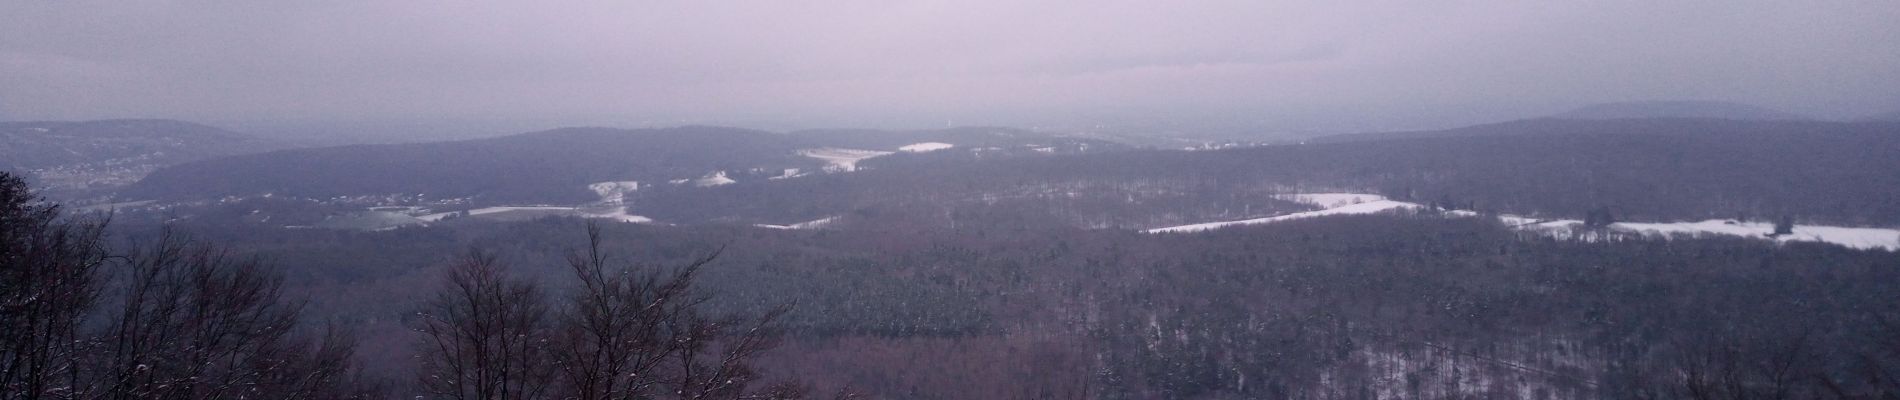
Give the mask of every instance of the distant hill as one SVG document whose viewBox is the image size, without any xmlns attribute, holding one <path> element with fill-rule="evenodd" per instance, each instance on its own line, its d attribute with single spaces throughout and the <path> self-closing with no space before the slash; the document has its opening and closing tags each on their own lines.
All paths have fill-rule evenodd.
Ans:
<svg viewBox="0 0 1900 400">
<path fill-rule="evenodd" d="M 78 194 L 132 183 L 159 167 L 222 156 L 257 152 L 280 147 L 278 143 L 200 124 L 172 120 L 128 119 L 122 120 L 78 121 L 0 122 L 0 168 L 25 172 L 39 182 L 41 187 L 54 193 Z"/>
<path fill-rule="evenodd" d="M 1567 112 L 1551 116 L 1551 118 L 1593 120 L 1663 118 L 1699 118 L 1756 121 L 1812 120 L 1812 118 L 1748 104 L 1710 101 L 1642 101 L 1595 104 L 1583 107 Z"/>
<path fill-rule="evenodd" d="M 1900 111 L 1896 111 L 1892 112 L 1866 117 L 1861 120 L 1865 121 L 1899 122 L 1900 122 Z"/>
<path fill-rule="evenodd" d="M 1686 133 L 1747 134 L 1809 131 L 1835 129 L 1839 123 L 1815 121 L 1758 121 L 1682 118 L 1616 119 L 1601 120 L 1542 118 L 1480 125 L 1452 129 L 1335 135 L 1306 139 L 1305 143 L 1332 143 L 1403 139 L 1485 136 L 1619 134 L 1628 135 L 1666 135 Z"/>
<path fill-rule="evenodd" d="M 786 135 L 744 129 L 698 126 L 660 129 L 567 128 L 486 139 L 430 143 L 362 145 L 287 150 L 201 161 L 161 169 L 121 193 L 122 197 L 134 199 L 170 199 L 271 194 L 313 198 L 352 196 L 417 195 L 438 199 L 471 197 L 498 202 L 568 202 L 588 200 L 598 196 L 586 187 L 594 182 L 637 181 L 647 185 L 679 179 L 693 179 L 724 171 L 726 176 L 742 180 L 753 174 L 767 176 L 780 174 L 784 168 L 816 168 L 822 164 L 818 160 L 796 154 L 801 144 Z"/>
<path fill-rule="evenodd" d="M 1047 133 L 1013 128 L 985 127 L 960 127 L 943 129 L 894 131 L 861 129 L 826 129 L 795 131 L 788 134 L 803 141 L 820 145 L 836 147 L 873 150 L 894 151 L 905 145 L 930 142 L 951 144 L 960 147 L 1005 147 L 1029 145 L 1046 146 L 1062 142 L 1084 142 L 1108 145 L 1113 143 L 1101 140 L 1061 137 Z"/>
<path fill-rule="evenodd" d="M 1804 121 L 1741 121 L 1702 119 L 1590 120 L 1539 119 L 1440 131 L 1354 136 L 1331 143 L 1263 146 L 1210 151 L 1135 151 L 1067 157 L 1020 158 L 982 163 L 958 162 L 950 158 L 918 157 L 894 161 L 878 169 L 824 179 L 793 179 L 720 193 L 697 191 L 668 192 L 642 200 L 638 213 L 666 222 L 744 220 L 783 224 L 841 215 L 844 222 L 903 219 L 943 225 L 977 219 L 1027 225 L 1066 222 L 1072 226 L 1137 228 L 1276 215 L 1286 209 L 1269 201 L 1276 192 L 1371 192 L 1395 198 L 1527 215 L 1575 218 L 1597 208 L 1609 208 L 1620 218 L 1639 221 L 1690 221 L 1716 218 L 1792 216 L 1800 220 L 1850 225 L 1900 226 L 1900 155 L 1900 123 L 1851 123 Z"/>
<path fill-rule="evenodd" d="M 866 130 L 805 131 L 787 134 L 736 128 L 693 126 L 659 129 L 570 128 L 483 139 L 427 143 L 364 145 L 298 149 L 201 161 L 163 169 L 121 193 L 125 199 L 191 199 L 269 194 L 321 199 L 356 196 L 416 195 L 433 200 L 471 198 L 484 203 L 577 203 L 601 198 L 588 186 L 595 183 L 638 181 L 642 191 L 763 181 L 796 173 L 816 173 L 826 169 L 827 160 L 808 151 L 828 147 L 862 150 L 867 157 L 921 143 L 942 143 L 921 147 L 957 149 L 937 154 L 964 153 L 982 148 L 986 156 L 1085 152 L 1119 148 L 1115 143 L 1086 139 L 1066 139 L 1020 130 L 977 128 L 898 132 Z"/>
</svg>

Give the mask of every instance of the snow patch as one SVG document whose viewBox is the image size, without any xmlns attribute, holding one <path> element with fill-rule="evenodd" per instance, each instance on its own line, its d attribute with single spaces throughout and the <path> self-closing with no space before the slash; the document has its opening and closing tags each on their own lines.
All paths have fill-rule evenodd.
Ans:
<svg viewBox="0 0 1900 400">
<path fill-rule="evenodd" d="M 787 168 L 782 171 L 781 175 L 767 178 L 769 180 L 777 180 L 793 178 L 805 175 L 806 174 L 801 173 L 801 169 L 797 168 Z"/>
<path fill-rule="evenodd" d="M 1354 204 L 1322 210 L 1296 213 L 1272 217 L 1233 221 L 1215 222 L 1151 229 L 1143 231 L 1149 233 L 1175 233 L 1203 231 L 1233 226 L 1269 223 L 1308 218 L 1338 215 L 1372 214 L 1404 209 L 1417 209 L 1423 206 L 1413 203 L 1385 200 Z"/>
<path fill-rule="evenodd" d="M 798 154 L 808 157 L 820 159 L 827 163 L 825 170 L 829 172 L 844 172 L 855 171 L 857 162 L 867 159 L 893 154 L 894 152 L 870 150 L 835 148 L 825 148 L 799 150 Z"/>
<path fill-rule="evenodd" d="M 1773 240 L 1784 243 L 1796 241 L 1829 243 L 1857 249 L 1877 249 L 1900 250 L 1900 229 L 1843 227 L 1811 225 L 1795 225 L 1789 235 L 1772 235 L 1774 224 L 1766 222 L 1744 222 L 1717 219 L 1693 222 L 1653 223 L 1621 222 L 1609 225 L 1610 231 L 1658 237 L 1720 235 Z M 1276 198 L 1331 208 L 1264 218 L 1185 225 L 1145 230 L 1146 233 L 1175 233 L 1203 231 L 1233 226 L 1269 223 L 1298 219 L 1336 215 L 1371 214 L 1403 209 L 1424 209 L 1424 205 L 1390 200 L 1378 195 L 1344 193 L 1283 194 Z M 1572 237 L 1585 230 L 1583 221 L 1571 219 L 1542 219 L 1506 214 L 1495 216 L 1502 224 L 1515 229 L 1541 232 L 1561 237 Z M 1460 217 L 1472 217 L 1480 214 L 1467 210 L 1448 210 L 1445 215 Z"/>
<path fill-rule="evenodd" d="M 1388 200 L 1385 196 L 1370 194 L 1341 193 L 1312 193 L 1308 194 L 1289 194 L 1274 196 L 1278 199 L 1317 206 L 1324 208 L 1334 208 L 1348 205 Z"/>
<path fill-rule="evenodd" d="M 834 222 L 841 217 L 833 216 L 810 221 L 786 225 L 755 224 L 754 226 L 762 228 L 788 230 L 814 229 L 821 228 Z"/>
<path fill-rule="evenodd" d="M 1610 226 L 1615 229 L 1650 235 L 1670 236 L 1677 235 L 1725 235 L 1771 239 L 1781 242 L 1801 241 L 1830 243 L 1857 249 L 1883 249 L 1900 250 L 1900 230 L 1893 229 L 1798 225 L 1793 226 L 1792 233 L 1783 235 L 1772 235 L 1775 224 L 1764 222 L 1742 222 L 1716 219 L 1697 222 L 1662 223 L 1615 223 Z"/>
<path fill-rule="evenodd" d="M 610 211 L 602 213 L 584 213 L 583 216 L 589 218 L 611 219 L 619 222 L 630 223 L 653 223 L 652 219 L 644 216 L 629 214 L 626 207 L 613 207 Z"/>
<path fill-rule="evenodd" d="M 551 211 L 568 213 L 567 215 L 589 218 L 610 219 L 622 222 L 639 223 L 652 223 L 652 219 L 644 216 L 629 214 L 626 207 L 622 206 L 610 207 L 600 212 L 585 210 L 579 207 L 555 206 L 498 206 L 468 210 L 460 217 L 470 217 L 514 211 Z M 415 218 L 427 222 L 439 222 L 464 212 L 447 212 L 419 216 Z"/>
<path fill-rule="evenodd" d="M 921 153 L 947 149 L 955 147 L 953 144 L 938 142 L 923 142 L 900 147 L 899 150 L 904 152 Z"/>
<path fill-rule="evenodd" d="M 717 171 L 709 175 L 693 181 L 693 184 L 698 187 L 708 187 L 724 185 L 736 183 L 737 181 L 727 177 L 725 171 Z"/>
<path fill-rule="evenodd" d="M 552 206 L 499 206 L 495 207 L 489 207 L 467 210 L 466 215 L 470 216 L 490 214 L 512 211 L 573 211 L 576 207 Z M 463 212 L 448 212 L 431 214 L 415 217 L 424 221 L 434 222 L 442 220 L 451 216 Z"/>
<path fill-rule="evenodd" d="M 619 204 L 624 203 L 626 194 L 638 190 L 640 184 L 636 181 L 611 181 L 591 184 L 587 187 L 601 197 L 601 203 L 614 204 Z"/>
</svg>

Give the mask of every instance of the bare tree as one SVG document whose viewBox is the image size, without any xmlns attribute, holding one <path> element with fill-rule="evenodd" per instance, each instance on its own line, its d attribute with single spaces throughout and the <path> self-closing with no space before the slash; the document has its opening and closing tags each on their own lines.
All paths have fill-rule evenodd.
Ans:
<svg viewBox="0 0 1900 400">
<path fill-rule="evenodd" d="M 317 341 L 295 334 L 303 304 L 282 301 L 282 277 L 255 259 L 236 259 L 220 250 L 164 233 L 154 245 L 126 257 L 126 283 L 118 314 L 99 342 L 99 359 L 86 391 L 110 399 L 238 399 L 259 398 L 292 399 L 329 398 L 345 394 L 342 383 L 350 373 L 355 339 L 334 329 Z"/>
<path fill-rule="evenodd" d="M 0 399 L 36 399 L 69 394 L 78 383 L 77 371 L 84 344 L 80 325 L 98 298 L 97 271 L 107 260 L 103 237 L 104 222 L 94 223 L 67 221 L 60 218 L 57 206 L 40 201 L 18 177 L 0 171 Z"/>
<path fill-rule="evenodd" d="M 556 358 L 561 368 L 564 397 L 583 399 L 622 399 L 668 397 L 691 399 L 728 398 L 803 398 L 804 388 L 782 383 L 751 390 L 759 377 L 749 362 L 776 345 L 779 333 L 774 324 L 790 307 L 777 307 L 752 323 L 736 317 L 706 318 L 700 312 L 709 297 L 694 290 L 693 282 L 703 268 L 721 254 L 718 250 L 674 270 L 639 272 L 630 267 L 610 270 L 600 226 L 589 224 L 587 250 L 569 255 L 569 266 L 580 282 L 559 322 Z"/>
<path fill-rule="evenodd" d="M 529 399 L 543 398 L 554 376 L 547 349 L 550 344 L 546 300 L 536 284 L 506 277 L 496 256 L 478 251 L 472 251 L 448 271 L 444 286 L 433 300 L 422 307 L 416 329 L 422 333 L 420 381 L 425 389 L 438 398 L 490 400 Z"/>
<path fill-rule="evenodd" d="M 680 399 L 779 399 L 802 398 L 805 394 L 803 388 L 787 382 L 771 384 L 758 393 L 747 390 L 762 377 L 750 362 L 778 345 L 781 335 L 774 323 L 790 309 L 787 305 L 774 309 L 755 321 L 748 322 L 736 317 L 710 319 L 689 312 L 667 323 L 680 334 L 676 339 L 680 344 L 672 356 L 678 368 L 672 388 Z"/>
<path fill-rule="evenodd" d="M 806 397 L 806 387 L 789 383 L 763 383 L 752 361 L 777 345 L 781 333 L 776 323 L 791 308 L 777 307 L 756 319 L 705 316 L 702 311 L 710 297 L 695 290 L 693 284 L 700 271 L 720 254 L 719 250 L 676 269 L 639 271 L 634 268 L 613 268 L 604 250 L 600 227 L 589 225 L 587 250 L 570 254 L 569 266 L 579 283 L 551 320 L 543 317 L 550 309 L 537 285 L 505 276 L 495 256 L 475 250 L 451 267 L 442 289 L 418 316 L 417 330 L 423 334 L 420 382 L 433 397 L 452 399 L 527 399 L 550 398 L 600 400 L 623 399 L 790 399 Z"/>
<path fill-rule="evenodd" d="M 562 312 L 557 358 L 560 362 L 564 389 L 569 397 L 585 399 L 620 399 L 644 396 L 666 381 L 662 368 L 668 356 L 683 343 L 674 338 L 679 335 L 668 322 L 677 318 L 705 299 L 689 294 L 691 279 L 712 257 L 700 258 L 664 277 L 657 275 L 637 275 L 627 270 L 608 272 L 606 257 L 601 248 L 601 232 L 597 226 L 588 226 L 588 248 L 585 254 L 570 254 L 569 263 L 580 284 L 571 298 L 571 306 Z"/>
<path fill-rule="evenodd" d="M 17 178 L 0 172 L 0 386 L 0 399 L 76 398 L 97 399 L 349 398 L 354 394 L 341 380 L 352 370 L 354 338 L 336 331 L 317 342 L 294 335 L 301 305 L 281 300 L 281 277 L 256 260 L 236 260 L 209 246 L 196 245 L 167 232 L 153 246 L 122 257 L 109 257 L 103 238 L 105 222 L 71 222 L 60 219 L 57 207 L 38 202 Z M 108 292 L 108 269 L 125 275 Z M 95 305 L 106 299 L 116 308 L 95 313 Z"/>
</svg>

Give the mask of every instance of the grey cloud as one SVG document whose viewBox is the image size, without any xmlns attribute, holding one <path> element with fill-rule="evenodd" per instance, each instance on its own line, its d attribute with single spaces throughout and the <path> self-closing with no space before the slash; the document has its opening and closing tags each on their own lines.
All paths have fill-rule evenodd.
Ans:
<svg viewBox="0 0 1900 400">
<path fill-rule="evenodd" d="M 1749 102 L 1813 115 L 1850 116 L 1900 108 L 1900 23 L 1900 3 L 1885 1 L 1789 2 L 1767 0 L 1548 2 L 1490 1 L 871 1 L 867 0 L 644 2 L 600 1 L 546 2 L 358 1 L 296 3 L 176 0 L 145 2 L 91 1 L 0 3 L 0 108 L 16 119 L 148 116 L 202 119 L 496 118 L 741 123 L 780 119 L 793 123 L 918 125 L 944 122 L 1082 125 L 1102 118 L 1285 120 L 1284 128 L 1357 126 L 1383 112 L 1394 126 L 1532 114 L 1590 102 L 1690 98 Z"/>
</svg>

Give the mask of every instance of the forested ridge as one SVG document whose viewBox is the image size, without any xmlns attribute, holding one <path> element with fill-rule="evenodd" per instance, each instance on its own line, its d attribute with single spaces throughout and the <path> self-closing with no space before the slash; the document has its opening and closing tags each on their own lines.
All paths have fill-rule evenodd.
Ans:
<svg viewBox="0 0 1900 400">
<path fill-rule="evenodd" d="M 1880 397 L 1900 390 L 1884 374 L 1900 362 L 1894 282 L 1900 282 L 1900 259 L 1891 252 L 1739 239 L 1661 240 L 1617 237 L 1594 241 L 1526 235 L 1486 220 L 1422 215 L 1332 217 L 1187 235 L 1152 235 L 1102 230 L 986 228 L 894 232 L 889 230 L 784 231 L 736 227 L 606 226 L 607 248 L 639 265 L 678 265 L 722 246 L 720 258 L 704 268 L 700 281 L 715 296 L 711 309 L 756 314 L 788 302 L 798 305 L 784 317 L 785 344 L 759 361 L 763 372 L 789 374 L 820 388 L 845 387 L 875 397 L 908 398 L 1449 398 L 1728 398 Z M 586 241 L 580 220 L 550 219 L 527 223 L 481 224 L 372 233 L 290 231 L 233 233 L 229 240 L 262 253 L 315 285 L 317 314 L 363 323 L 369 332 L 399 332 L 401 316 L 380 306 L 412 300 L 401 288 L 428 282 L 458 248 L 472 244 L 496 250 L 525 276 L 556 283 L 569 273 L 560 258 Z M 363 345 L 400 351 L 400 344 Z"/>
<path fill-rule="evenodd" d="M 320 199 L 355 196 L 416 195 L 433 199 L 472 198 L 489 204 L 526 203 L 576 203 L 596 199 L 588 184 L 610 181 L 636 181 L 651 185 L 721 173 L 741 181 L 761 181 L 785 174 L 788 169 L 818 173 L 826 164 L 799 151 L 828 147 L 887 151 L 918 142 L 944 142 L 967 147 L 1005 146 L 1010 151 L 1023 151 L 1023 146 L 1059 146 L 1105 150 L 1122 147 L 1113 143 L 1004 128 L 971 128 L 917 131 L 801 131 L 788 134 L 737 128 L 701 126 L 652 129 L 565 128 L 492 138 L 428 143 L 360 145 L 296 149 L 213 159 L 165 168 L 121 192 L 124 198 L 182 200 L 269 194 Z"/>
<path fill-rule="evenodd" d="M 1105 223 L 1067 215 L 1074 226 L 1142 228 L 1227 219 L 1234 215 L 1270 215 L 1289 206 L 1270 204 L 1269 193 L 1364 191 L 1420 203 L 1437 202 L 1475 210 L 1577 219 L 1593 210 L 1608 209 L 1625 221 L 1678 221 L 1723 218 L 1768 219 L 1790 216 L 1804 223 L 1862 226 L 1900 226 L 1900 168 L 1900 123 L 1748 122 L 1713 120 L 1662 119 L 1597 121 L 1533 120 L 1377 140 L 1259 147 L 1212 151 L 1140 151 L 976 161 L 976 155 L 950 153 L 865 162 L 871 169 L 848 175 L 776 181 L 705 191 L 665 192 L 641 198 L 643 213 L 663 220 L 689 222 L 727 218 L 779 220 L 809 219 L 869 207 L 940 209 L 978 204 L 987 208 L 1025 198 L 1056 213 L 1085 213 L 1092 209 L 1116 209 Z M 1167 213 L 1193 214 L 1203 219 L 1183 222 Z"/>
<path fill-rule="evenodd" d="M 1014 1 L 221 1 L 0 0 L 0 400 L 1900 400 L 1900 0 L 1794 1 Z"/>
<path fill-rule="evenodd" d="M 348 199 L 403 199 L 413 205 L 466 207 L 533 204 L 585 204 L 601 199 L 588 185 L 602 181 L 639 180 L 641 189 L 624 194 L 631 213 L 675 224 L 736 223 L 781 225 L 837 217 L 864 223 L 945 227 L 961 223 L 1057 224 L 1087 228 L 1139 229 L 1276 215 L 1307 208 L 1272 198 L 1275 193 L 1371 192 L 1400 200 L 1539 217 L 1579 219 L 1594 211 L 1608 212 L 1625 221 L 1768 220 L 1791 218 L 1801 224 L 1887 227 L 1900 223 L 1900 135 L 1900 126 L 1890 122 L 1740 121 L 1705 119 L 1562 120 L 1540 119 L 1438 131 L 1340 137 L 1312 143 L 1205 151 L 1139 150 L 1017 131 L 953 130 L 892 133 L 897 141 L 865 142 L 871 131 L 773 133 L 708 127 L 631 131 L 604 129 L 563 130 L 474 141 L 296 150 L 207 161 L 163 169 L 128 191 L 127 200 L 152 196 L 182 200 L 228 195 L 255 203 L 235 212 L 269 209 L 321 216 Z M 964 141 L 976 146 L 861 160 L 855 172 L 822 173 L 820 160 L 799 155 L 798 149 L 831 143 L 872 147 L 928 138 Z M 738 183 L 713 187 L 668 183 L 722 171 Z M 1017 147 L 974 147 L 1025 141 L 1063 149 L 1052 155 Z M 310 218 L 287 218 L 283 225 L 315 224 Z M 218 214 L 205 209 L 185 216 Z"/>
<path fill-rule="evenodd" d="M 1655 238 L 1584 227 L 1570 236 L 1520 230 L 1464 211 L 1603 220 L 1780 219 L 1848 225 L 1895 226 L 1900 141 L 1891 124 L 1749 123 L 1685 120 L 1582 122 L 1548 120 L 1443 135 L 1201 151 L 1127 150 L 1044 155 L 945 150 L 863 160 L 856 171 L 629 193 L 630 210 L 665 223 L 605 223 L 562 216 L 513 221 L 470 219 L 372 232 L 284 226 L 348 211 L 351 205 L 289 195 L 113 215 L 56 212 L 15 183 L 11 213 L 39 222 L 11 237 L 72 238 L 62 264 L 7 257 L 8 271 L 77 271 L 100 278 L 52 314 L 7 314 L 40 332 L 9 344 L 7 356 L 84 372 L 78 375 L 13 374 L 8 398 L 60 398 L 47 387 L 128 398 L 277 397 L 448 398 L 1105 398 L 1883 398 L 1900 396 L 1900 258 L 1893 251 L 1743 238 Z M 206 276 L 202 290 L 168 293 L 180 305 L 249 286 L 229 315 L 255 316 L 270 328 L 212 335 L 257 344 L 201 348 L 170 340 L 132 358 L 96 358 L 97 350 L 136 342 L 123 321 L 139 321 L 145 332 L 192 331 L 194 319 L 114 317 L 158 303 L 121 301 L 128 288 L 173 286 L 164 277 Z M 1379 214 L 1312 218 L 1186 234 L 1143 234 L 1147 227 L 1284 214 L 1313 208 L 1277 195 L 1362 190 L 1436 207 Z M 9 305 L 37 302 L 34 287 L 61 281 L 36 273 L 4 275 Z M 578 199 L 588 174 L 555 183 L 520 173 L 503 177 Z M 737 158 L 638 160 L 675 173 L 723 167 Z M 166 360 L 210 356 L 244 361 L 241 366 L 202 371 Z M 606 148 L 559 163 L 629 166 Z M 576 129 L 546 136 L 626 139 L 627 131 Z M 735 130 L 680 147 L 700 148 L 757 134 Z M 773 142 L 756 148 L 795 163 L 815 162 Z M 449 191 L 482 187 L 479 180 L 435 180 Z M 510 169 L 510 162 L 450 157 L 483 168 Z M 800 230 L 754 225 L 829 220 Z M 181 271 L 128 281 L 123 271 Z M 199 385 L 213 376 L 239 384 Z"/>
</svg>

